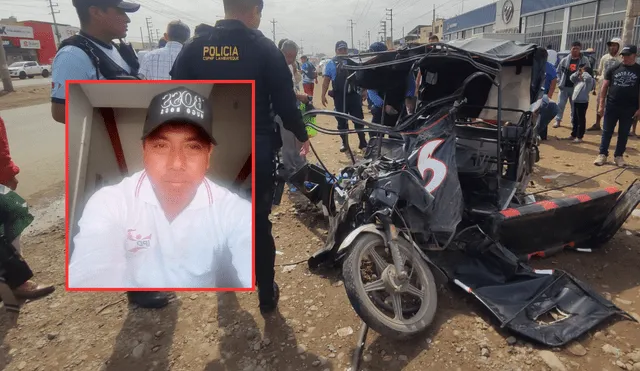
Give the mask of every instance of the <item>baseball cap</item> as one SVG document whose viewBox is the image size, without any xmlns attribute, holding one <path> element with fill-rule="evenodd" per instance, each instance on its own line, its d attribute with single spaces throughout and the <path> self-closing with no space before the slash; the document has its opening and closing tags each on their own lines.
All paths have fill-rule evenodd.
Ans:
<svg viewBox="0 0 640 371">
<path fill-rule="evenodd" d="M 348 44 L 344 41 L 340 40 L 342 41 L 338 41 L 335 46 L 335 50 L 344 49 L 348 49 Z"/>
<path fill-rule="evenodd" d="M 622 55 L 628 55 L 637 54 L 637 47 L 634 45 L 625 45 L 622 49 L 620 53 Z"/>
<path fill-rule="evenodd" d="M 617 38 L 612 38 L 608 43 L 607 41 L 607 46 L 609 46 L 614 43 L 620 45 L 622 45 L 622 41 L 621 38 L 615 37 Z"/>
<path fill-rule="evenodd" d="M 369 50 L 372 52 L 377 52 L 386 51 L 387 49 L 386 45 L 384 43 L 380 42 L 375 42 L 370 45 Z"/>
<path fill-rule="evenodd" d="M 214 145 L 217 144 L 212 135 L 212 113 L 210 101 L 207 98 L 196 92 L 184 87 L 178 87 L 159 94 L 154 97 L 149 105 L 143 129 L 143 134 L 142 139 L 146 138 L 155 130 L 164 124 L 174 122 L 190 124 L 204 131 Z"/>
<path fill-rule="evenodd" d="M 127 1 L 117 0 L 73 0 L 72 3 L 75 8 L 82 7 L 87 8 L 91 6 L 108 7 L 115 7 L 121 9 L 126 12 L 131 13 L 138 11 L 140 7 L 140 4 L 135 3 Z"/>
</svg>

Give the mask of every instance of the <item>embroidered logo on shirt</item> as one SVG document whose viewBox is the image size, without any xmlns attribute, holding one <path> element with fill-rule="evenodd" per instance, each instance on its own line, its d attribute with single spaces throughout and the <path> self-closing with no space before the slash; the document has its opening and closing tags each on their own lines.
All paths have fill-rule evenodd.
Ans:
<svg viewBox="0 0 640 371">
<path fill-rule="evenodd" d="M 152 235 L 150 234 L 144 238 L 141 234 L 133 234 L 137 231 L 134 229 L 128 229 L 127 232 L 127 239 L 136 243 L 133 244 L 129 242 L 127 250 L 134 253 L 138 251 L 143 250 L 150 248 L 150 243 Z"/>
</svg>

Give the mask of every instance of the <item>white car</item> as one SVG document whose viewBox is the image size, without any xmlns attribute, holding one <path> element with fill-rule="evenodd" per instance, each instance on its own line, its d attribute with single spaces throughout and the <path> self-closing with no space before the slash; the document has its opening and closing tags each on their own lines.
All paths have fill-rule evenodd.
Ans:
<svg viewBox="0 0 640 371">
<path fill-rule="evenodd" d="M 11 77 L 17 77 L 21 79 L 32 78 L 36 76 L 49 77 L 51 70 L 51 65 L 41 65 L 37 62 L 31 61 L 23 61 L 21 62 L 16 62 L 10 65 L 8 69 Z"/>
<path fill-rule="evenodd" d="M 328 61 L 330 61 L 330 59 L 324 59 L 318 64 L 317 71 L 318 75 L 323 75 L 324 73 L 324 69 Z"/>
</svg>

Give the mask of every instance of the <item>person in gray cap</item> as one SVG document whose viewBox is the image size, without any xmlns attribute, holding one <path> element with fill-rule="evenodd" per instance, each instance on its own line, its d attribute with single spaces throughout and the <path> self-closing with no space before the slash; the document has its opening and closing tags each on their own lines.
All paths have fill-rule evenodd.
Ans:
<svg viewBox="0 0 640 371">
<path fill-rule="evenodd" d="M 143 170 L 123 179 L 119 184 L 107 186 L 95 192 L 86 204 L 79 223 L 79 232 L 74 238 L 74 249 L 69 268 L 69 288 L 117 287 L 134 288 L 189 288 L 252 287 L 252 208 L 250 202 L 207 179 L 205 175 L 209 168 L 212 151 L 216 141 L 212 134 L 212 114 L 209 100 L 190 89 L 179 87 L 160 94 L 153 98 L 148 109 L 142 135 Z"/>
<path fill-rule="evenodd" d="M 640 118 L 640 66 L 636 61 L 638 48 L 634 45 L 625 45 L 621 50 L 622 62 L 610 67 L 605 73 L 604 81 L 601 90 L 598 114 L 603 116 L 603 126 L 599 154 L 593 164 L 599 166 L 606 164 L 609 153 L 609 147 L 615 128 L 619 123 L 617 141 L 614 156 L 615 165 L 621 167 L 625 166 L 624 155 L 628 138 L 634 122 Z"/>
</svg>

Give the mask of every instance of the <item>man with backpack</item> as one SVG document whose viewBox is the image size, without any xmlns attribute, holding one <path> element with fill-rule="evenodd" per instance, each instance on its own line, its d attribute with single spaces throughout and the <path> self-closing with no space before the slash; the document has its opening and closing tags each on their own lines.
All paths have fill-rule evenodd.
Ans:
<svg viewBox="0 0 640 371">
<path fill-rule="evenodd" d="M 66 80 L 98 80 L 141 79 L 138 73 L 140 65 L 135 51 L 131 45 L 121 40 L 127 36 L 127 26 L 130 20 L 127 14 L 135 12 L 140 8 L 139 4 L 118 0 L 72 0 L 80 21 L 81 29 L 79 34 L 63 40 L 56 55 L 52 67 L 52 87 L 51 96 L 52 106 L 51 110 L 53 119 L 61 123 L 65 123 Z M 169 296 L 162 292 L 150 292 L 136 291 L 127 293 L 129 301 L 143 308 L 160 308 L 166 306 L 169 302 Z M 114 39 L 120 39 L 120 44 L 113 43 Z"/>
<path fill-rule="evenodd" d="M 138 75 L 139 63 L 135 51 L 131 45 L 121 40 L 126 37 L 128 24 L 130 20 L 127 13 L 137 12 L 141 5 L 119 0 L 72 0 L 80 21 L 81 29 L 79 34 L 68 38 L 62 41 L 53 62 L 52 69 L 52 116 L 57 122 L 64 123 L 65 119 L 65 86 L 67 80 L 92 80 L 139 79 Z M 120 44 L 113 43 L 114 39 L 120 39 Z"/>
<path fill-rule="evenodd" d="M 343 64 L 348 62 L 339 60 L 339 57 L 347 55 L 348 51 L 348 44 L 344 41 L 338 41 L 335 48 L 336 56 L 325 65 L 324 78 L 322 88 L 321 102 L 325 108 L 328 102 L 326 96 L 328 92 L 329 84 L 331 81 L 333 90 L 328 94 L 333 98 L 336 111 L 348 114 L 360 119 L 364 118 L 362 103 L 366 98 L 366 92 L 360 92 L 356 85 L 349 79 L 350 72 L 343 67 Z M 366 138 L 364 132 L 358 132 L 359 142 L 359 149 L 364 150 L 367 146 Z M 347 134 L 341 134 L 342 144 L 340 152 L 346 152 L 349 147 Z M 338 130 L 348 130 L 348 124 L 346 119 L 342 118 L 337 118 L 338 126 Z M 354 124 L 355 129 L 362 129 L 364 125 L 355 123 Z"/>
<path fill-rule="evenodd" d="M 310 96 L 313 96 L 314 92 L 315 83 L 317 83 L 317 74 L 316 67 L 309 61 L 307 56 L 305 55 L 300 58 L 302 63 L 301 68 L 303 75 L 303 89 L 305 93 Z"/>
</svg>

